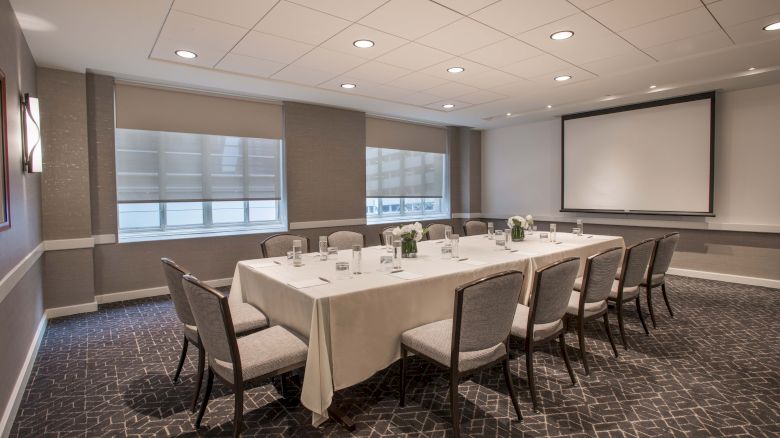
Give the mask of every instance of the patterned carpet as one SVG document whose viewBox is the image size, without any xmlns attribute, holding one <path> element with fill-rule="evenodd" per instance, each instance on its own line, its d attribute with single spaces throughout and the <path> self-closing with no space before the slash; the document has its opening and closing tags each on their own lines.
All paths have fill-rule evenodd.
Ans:
<svg viewBox="0 0 780 438">
<path fill-rule="evenodd" d="M 580 384 L 572 388 L 557 348 L 547 346 L 536 353 L 537 378 L 543 413 L 532 413 L 522 354 L 510 362 L 525 420 L 516 422 L 499 367 L 463 382 L 460 387 L 464 435 L 478 437 L 511 436 L 664 436 L 751 436 L 780 436 L 780 331 L 776 321 L 780 310 L 780 290 L 677 277 L 669 279 L 670 298 L 677 314 L 672 320 L 661 302 L 657 302 L 658 327 L 645 337 L 634 311 L 627 312 L 627 328 L 634 349 L 614 359 L 602 329 L 594 322 L 588 333 L 591 375 L 583 377 L 573 332 L 566 336 Z M 233 397 L 217 382 L 201 431 L 193 430 L 194 416 L 189 411 L 197 351 L 191 349 L 179 385 L 171 383 L 180 350 L 181 333 L 169 298 L 163 297 L 100 306 L 99 312 L 51 320 L 47 329 L 10 437 L 226 436 L 232 432 Z M 407 407 L 398 408 L 398 365 L 394 365 L 361 384 L 338 393 L 336 403 L 354 416 L 357 426 L 354 436 L 369 437 L 384 436 L 433 437 L 450 436 L 446 374 L 420 360 L 411 360 Z M 310 414 L 297 401 L 298 388 L 288 389 L 288 399 L 281 398 L 277 387 L 270 383 L 248 390 L 245 396 L 245 436 L 351 436 L 332 422 L 317 430 L 310 425 Z"/>
</svg>

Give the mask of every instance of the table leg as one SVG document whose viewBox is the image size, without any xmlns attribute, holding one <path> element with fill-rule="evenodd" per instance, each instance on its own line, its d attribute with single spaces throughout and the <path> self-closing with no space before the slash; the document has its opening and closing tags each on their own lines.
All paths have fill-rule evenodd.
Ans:
<svg viewBox="0 0 780 438">
<path fill-rule="evenodd" d="M 355 425 L 351 418 L 338 408 L 334 406 L 329 406 L 328 411 L 329 417 L 336 422 L 346 429 L 347 431 L 352 432 L 355 430 Z"/>
</svg>

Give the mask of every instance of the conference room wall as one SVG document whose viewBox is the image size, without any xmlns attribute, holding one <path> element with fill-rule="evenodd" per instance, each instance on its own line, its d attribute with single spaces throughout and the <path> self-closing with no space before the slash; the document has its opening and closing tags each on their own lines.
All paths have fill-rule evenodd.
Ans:
<svg viewBox="0 0 780 438">
<path fill-rule="evenodd" d="M 680 246 L 671 266 L 675 268 L 778 280 L 780 276 L 780 203 L 776 202 L 776 163 L 780 161 L 780 150 L 776 146 L 780 131 L 775 117 L 780 111 L 780 84 L 762 87 L 719 93 L 717 97 L 715 144 L 715 218 L 691 218 L 668 216 L 614 215 L 559 213 L 561 174 L 560 120 L 558 119 L 488 130 L 484 133 L 483 156 L 483 216 L 502 219 L 512 214 L 532 214 L 547 221 L 556 222 L 565 230 L 578 217 L 584 218 L 590 231 L 622 235 L 630 242 L 644 236 L 655 236 L 669 229 L 676 229 L 682 232 Z M 643 169 L 641 160 L 637 160 L 637 172 L 644 172 L 650 179 L 653 169 Z M 506 187 L 518 187 L 513 193 L 508 193 Z"/>
<path fill-rule="evenodd" d="M 22 93 L 37 95 L 35 62 L 8 0 L 0 0 L 0 69 L 5 73 L 6 85 L 7 138 L 11 225 L 9 229 L 0 232 L 0 353 L 0 418 L 7 411 L 18 375 L 23 369 L 26 357 L 43 314 L 42 262 L 40 258 L 41 228 L 40 193 L 40 175 L 22 173 L 22 139 L 20 97 Z"/>
</svg>

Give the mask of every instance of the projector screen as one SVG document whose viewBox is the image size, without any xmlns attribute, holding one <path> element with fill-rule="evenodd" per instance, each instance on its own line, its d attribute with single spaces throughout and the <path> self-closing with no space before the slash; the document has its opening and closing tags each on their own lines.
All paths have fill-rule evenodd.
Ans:
<svg viewBox="0 0 780 438">
<path fill-rule="evenodd" d="M 562 211 L 687 215 L 712 215 L 713 146 L 714 104 L 715 94 L 712 92 L 577 114 L 562 116 Z"/>
</svg>

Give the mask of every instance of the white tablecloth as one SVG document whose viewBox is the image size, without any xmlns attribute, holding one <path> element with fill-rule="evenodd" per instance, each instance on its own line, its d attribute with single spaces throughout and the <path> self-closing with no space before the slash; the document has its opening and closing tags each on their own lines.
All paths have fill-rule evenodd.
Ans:
<svg viewBox="0 0 780 438">
<path fill-rule="evenodd" d="M 260 308 L 269 318 L 273 325 L 282 325 L 308 339 L 308 353 L 301 402 L 313 412 L 313 424 L 319 424 L 325 420 L 334 391 L 360 383 L 400 358 L 400 334 L 406 330 L 428 323 L 452 317 L 455 290 L 457 286 L 490 274 L 516 268 L 526 274 L 522 301 L 527 301 L 534 270 L 547 264 L 572 256 L 583 259 L 607 248 L 625 246 L 622 237 L 604 236 L 576 236 L 566 233 L 558 233 L 558 243 L 551 243 L 540 239 L 537 233 L 511 245 L 512 252 L 500 249 L 485 236 L 461 237 L 459 247 L 460 257 L 483 265 L 441 258 L 441 241 L 426 241 L 418 243 L 418 258 L 402 260 L 404 271 L 422 274 L 420 278 L 405 280 L 380 271 L 379 256 L 388 254 L 383 247 L 364 247 L 362 257 L 363 274 L 344 279 L 336 273 L 334 255 L 328 261 L 320 261 L 317 254 L 304 254 L 304 266 L 294 267 L 281 258 L 282 265 L 268 266 L 267 260 L 249 260 L 239 262 L 236 267 L 229 299 L 233 301 L 246 301 Z M 287 283 L 319 277 L 327 278 L 330 284 L 298 289 Z M 351 251 L 340 251 L 339 260 L 351 261 Z"/>
</svg>

